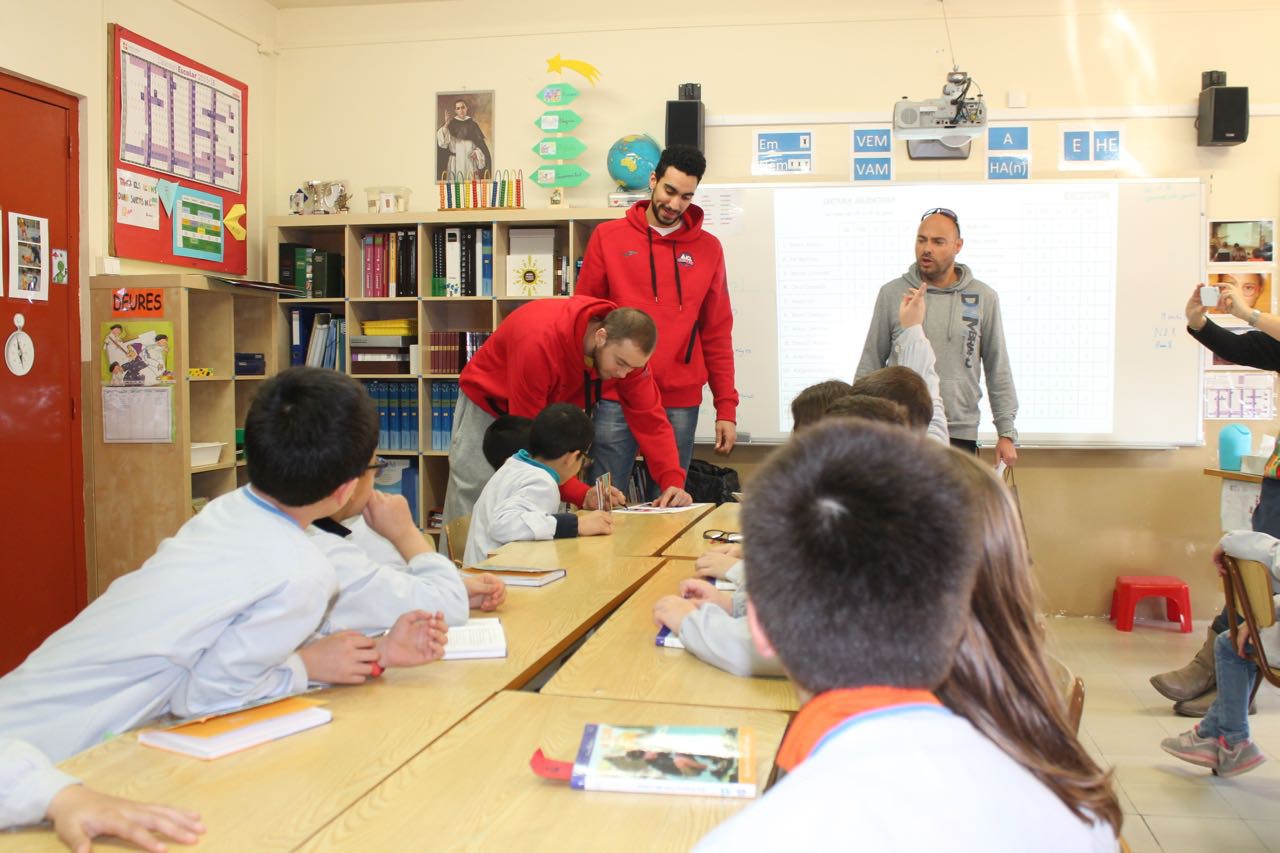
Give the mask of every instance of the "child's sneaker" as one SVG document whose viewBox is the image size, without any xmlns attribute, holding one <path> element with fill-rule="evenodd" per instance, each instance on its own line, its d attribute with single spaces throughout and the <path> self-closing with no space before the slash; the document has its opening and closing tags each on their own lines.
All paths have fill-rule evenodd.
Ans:
<svg viewBox="0 0 1280 853">
<path fill-rule="evenodd" d="M 1194 726 L 1192 729 L 1182 733 L 1176 737 L 1166 738 L 1160 744 L 1163 750 L 1180 759 L 1199 766 L 1210 768 L 1217 772 L 1220 760 L 1220 752 L 1218 740 L 1214 738 L 1201 737 Z"/>
<path fill-rule="evenodd" d="M 1234 747 L 1229 747 L 1224 738 L 1219 738 L 1217 763 L 1213 770 L 1216 775 L 1223 777 L 1230 777 L 1250 771 L 1265 761 L 1266 757 L 1256 745 L 1250 740 L 1245 740 L 1238 743 Z"/>
</svg>

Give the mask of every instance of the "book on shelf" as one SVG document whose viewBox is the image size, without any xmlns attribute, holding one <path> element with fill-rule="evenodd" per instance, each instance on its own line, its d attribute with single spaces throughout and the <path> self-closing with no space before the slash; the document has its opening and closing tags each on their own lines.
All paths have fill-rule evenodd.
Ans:
<svg viewBox="0 0 1280 853">
<path fill-rule="evenodd" d="M 419 445 L 418 436 L 418 391 L 416 382 L 371 380 L 366 382 L 366 391 L 374 401 L 378 411 L 380 424 L 378 450 L 399 450 L 416 451 Z"/>
<path fill-rule="evenodd" d="M 751 798 L 757 794 L 753 730 L 744 727 L 630 726 L 590 723 L 585 726 L 583 737 L 569 779 L 571 787 L 582 790 Z M 534 758 L 544 761 L 540 751 Z"/>
<path fill-rule="evenodd" d="M 278 245 L 278 278 L 281 285 L 296 289 L 298 279 L 296 275 L 295 259 L 297 251 L 307 249 L 306 245 L 290 242 L 283 242 Z"/>
<path fill-rule="evenodd" d="M 471 575 L 490 574 L 502 580 L 507 586 L 520 587 L 542 587 L 550 584 L 566 576 L 566 570 L 562 568 L 550 569 L 516 569 L 485 566 L 484 565 L 462 569 L 462 573 Z"/>
<path fill-rule="evenodd" d="M 505 658 L 507 654 L 507 641 L 500 619 L 495 617 L 469 619 L 464 625 L 450 628 L 443 660 Z"/>
<path fill-rule="evenodd" d="M 179 724 L 168 729 L 148 729 L 139 733 L 138 742 L 143 745 L 207 760 L 215 759 L 331 722 L 332 716 L 319 700 L 296 696 Z"/>
<path fill-rule="evenodd" d="M 352 347 L 362 346 L 385 347 L 407 347 L 416 342 L 416 336 L 404 335 L 381 335 L 360 334 L 351 336 L 349 342 Z"/>
<path fill-rule="evenodd" d="M 490 226 L 478 229 L 477 252 L 479 260 L 476 267 L 479 272 L 481 296 L 493 296 L 493 230 Z"/>
<path fill-rule="evenodd" d="M 431 385 L 431 449 L 435 451 L 446 451 L 450 449 L 454 410 L 459 394 L 459 386 L 457 380 L 432 380 Z"/>
<path fill-rule="evenodd" d="M 434 297 L 442 297 L 446 295 L 447 285 L 447 268 L 445 256 L 445 248 L 446 244 L 445 229 L 437 228 L 432 231 L 431 239 L 432 263 L 430 295 Z"/>
<path fill-rule="evenodd" d="M 385 335 L 416 336 L 418 329 L 417 319 L 413 317 L 398 318 L 377 320 L 366 320 L 361 323 L 361 335 Z"/>
<path fill-rule="evenodd" d="M 352 375 L 369 374 L 409 374 L 409 354 L 407 349 L 385 348 L 351 348 L 351 371 Z"/>
<path fill-rule="evenodd" d="M 310 259 L 312 287 L 312 295 L 316 298 L 338 299 L 344 297 L 345 285 L 345 275 L 342 254 L 323 250 L 315 250 Z"/>
<path fill-rule="evenodd" d="M 444 233 L 445 289 L 441 295 L 454 297 L 462 295 L 462 269 L 461 228 L 446 228 Z"/>
<path fill-rule="evenodd" d="M 555 246 L 555 229 L 543 228 L 512 228 L 509 232 L 509 243 L 507 257 L 507 267 L 506 296 L 555 296 L 554 266 Z"/>
</svg>

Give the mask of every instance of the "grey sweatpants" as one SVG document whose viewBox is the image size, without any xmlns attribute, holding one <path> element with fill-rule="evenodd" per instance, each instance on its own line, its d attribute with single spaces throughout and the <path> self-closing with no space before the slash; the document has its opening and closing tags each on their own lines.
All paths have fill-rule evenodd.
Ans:
<svg viewBox="0 0 1280 853">
<path fill-rule="evenodd" d="M 449 453 L 450 471 L 443 511 L 443 521 L 445 526 L 455 519 L 470 515 L 485 485 L 495 472 L 483 454 L 483 440 L 485 432 L 495 419 L 469 399 L 465 393 L 460 393 L 454 411 L 453 431 Z M 448 554 L 446 535 L 442 530 L 439 552 Z M 460 555 L 466 543 L 458 543 L 457 551 Z"/>
</svg>

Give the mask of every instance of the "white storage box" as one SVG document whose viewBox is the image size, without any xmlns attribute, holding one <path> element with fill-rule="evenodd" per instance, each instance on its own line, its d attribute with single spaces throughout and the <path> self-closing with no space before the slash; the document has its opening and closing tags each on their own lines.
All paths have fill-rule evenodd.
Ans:
<svg viewBox="0 0 1280 853">
<path fill-rule="evenodd" d="M 222 449 L 227 443 L 223 442 L 192 442 L 190 446 L 191 460 L 191 467 L 197 467 L 211 465 L 218 463 Z"/>
<path fill-rule="evenodd" d="M 1269 457 L 1268 455 L 1255 455 L 1251 454 L 1241 456 L 1241 472 L 1247 474 L 1262 475 L 1266 463 Z"/>
</svg>

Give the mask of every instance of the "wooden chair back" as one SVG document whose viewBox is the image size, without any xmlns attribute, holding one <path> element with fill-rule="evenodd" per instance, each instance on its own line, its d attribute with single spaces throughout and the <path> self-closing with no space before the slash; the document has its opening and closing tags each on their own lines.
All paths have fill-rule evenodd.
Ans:
<svg viewBox="0 0 1280 853">
<path fill-rule="evenodd" d="M 1069 668 L 1061 661 L 1052 655 L 1046 655 L 1049 668 L 1062 696 L 1069 723 L 1073 732 L 1078 734 L 1080 724 L 1082 717 L 1085 694 L 1085 689 L 1083 680 L 1073 674 Z"/>
<path fill-rule="evenodd" d="M 467 515 L 455 519 L 447 524 L 445 528 L 448 552 L 448 556 L 459 568 L 463 568 L 463 561 L 471 517 Z"/>
<path fill-rule="evenodd" d="M 1251 638 L 1252 658 L 1259 669 L 1260 678 L 1280 687 L 1280 669 L 1269 661 L 1259 637 L 1259 631 L 1276 624 L 1275 605 L 1272 596 L 1271 574 L 1268 567 L 1260 562 L 1223 556 L 1226 572 L 1223 577 L 1224 591 L 1229 612 L 1239 615 L 1249 627 Z M 1237 645 L 1238 632 L 1237 619 L 1229 619 L 1229 630 L 1233 646 Z"/>
</svg>

